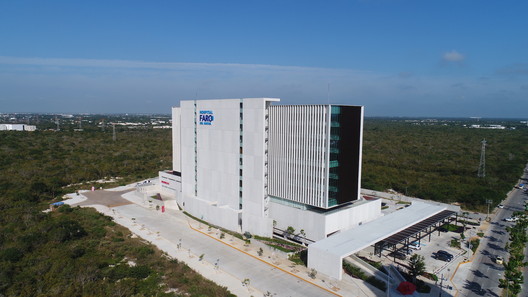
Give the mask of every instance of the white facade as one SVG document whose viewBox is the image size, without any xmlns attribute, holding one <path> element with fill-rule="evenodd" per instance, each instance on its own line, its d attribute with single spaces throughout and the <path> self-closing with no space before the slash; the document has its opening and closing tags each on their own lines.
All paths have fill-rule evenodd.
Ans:
<svg viewBox="0 0 528 297">
<path fill-rule="evenodd" d="M 328 173 L 328 151 L 329 131 L 328 127 L 329 115 L 329 105 L 297 106 L 276 106 L 270 107 L 270 116 L 272 120 L 270 124 L 270 142 L 269 147 L 270 181 L 269 194 L 278 197 L 301 203 L 323 208 L 327 208 L 328 202 L 328 183 L 327 179 Z"/>
<path fill-rule="evenodd" d="M 311 210 L 306 210 L 288 206 L 278 203 L 271 202 L 271 214 L 276 222 L 276 229 L 285 230 L 290 226 L 296 230 L 296 234 L 303 229 L 308 239 L 317 240 L 323 239 L 331 235 L 351 229 L 361 225 L 364 223 L 372 221 L 380 217 L 381 199 L 375 200 L 360 200 L 348 206 L 334 211 L 322 212 L 318 212 Z"/>
<path fill-rule="evenodd" d="M 0 124 L 0 131 L 34 131 L 36 130 L 36 126 L 32 125 L 20 124 Z"/>
<path fill-rule="evenodd" d="M 173 196 L 181 208 L 198 218 L 227 229 L 264 236 L 272 236 L 274 220 L 277 228 L 292 226 L 298 230 L 303 229 L 311 240 L 322 239 L 332 233 L 348 229 L 375 218 L 381 215 L 379 204 L 359 200 L 359 188 L 363 107 L 337 107 L 329 105 L 289 106 L 271 105 L 280 100 L 271 98 L 200 100 L 180 101 L 180 107 L 173 107 L 173 172 L 159 173 L 165 193 Z M 345 135 L 340 129 L 339 122 L 347 130 Z M 172 191 L 181 185 L 180 193 Z M 339 149 L 347 152 L 339 155 Z M 345 158 L 350 150 L 351 156 Z"/>
<path fill-rule="evenodd" d="M 272 228 L 272 221 L 268 216 L 267 207 L 268 202 L 265 187 L 265 152 L 266 130 L 266 111 L 269 103 L 278 99 L 253 99 L 206 100 L 198 101 L 181 101 L 180 112 L 180 154 L 182 178 L 182 192 L 181 205 L 190 213 L 199 218 L 231 230 L 271 236 Z M 178 124 L 177 117 L 172 121 L 175 128 Z M 178 163 L 173 166 L 178 169 Z M 172 113 L 178 115 L 177 110 Z"/>
</svg>

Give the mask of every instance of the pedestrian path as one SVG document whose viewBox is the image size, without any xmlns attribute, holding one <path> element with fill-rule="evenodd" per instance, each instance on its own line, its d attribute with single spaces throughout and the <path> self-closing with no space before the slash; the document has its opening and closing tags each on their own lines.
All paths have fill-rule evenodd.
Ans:
<svg viewBox="0 0 528 297">
<path fill-rule="evenodd" d="M 180 211 L 170 210 L 163 213 L 150 206 L 143 198 L 132 191 L 121 196 L 133 203 L 126 205 L 112 207 L 97 205 L 90 206 L 107 215 L 113 217 L 116 222 L 126 227 L 138 236 L 148 241 L 167 253 L 171 257 L 182 261 L 205 277 L 228 289 L 238 296 L 304 296 L 383 296 L 385 293 L 359 280 L 347 277 L 340 281 L 328 278 L 319 274 L 312 278 L 310 270 L 304 266 L 296 265 L 287 259 L 280 253 L 275 253 L 270 249 L 263 249 L 263 253 L 259 256 L 259 249 L 261 245 L 252 244 L 247 245 L 244 241 L 227 234 L 222 238 L 221 231 L 204 225 L 190 218 Z M 123 193 L 115 192 L 117 196 Z M 88 204 L 89 200 L 82 203 Z"/>
</svg>

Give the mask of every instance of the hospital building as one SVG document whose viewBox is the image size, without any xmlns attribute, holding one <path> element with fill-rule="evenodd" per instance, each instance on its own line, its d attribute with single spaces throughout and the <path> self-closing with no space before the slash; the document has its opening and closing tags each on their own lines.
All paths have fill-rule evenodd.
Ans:
<svg viewBox="0 0 528 297">
<path fill-rule="evenodd" d="M 180 107 L 172 107 L 173 170 L 160 172 L 162 194 L 173 202 L 167 204 L 184 210 L 193 216 L 220 227 L 238 232 L 270 237 L 283 232 L 290 226 L 306 234 L 299 239 L 308 243 L 323 239 L 333 234 L 356 227 L 381 216 L 380 200 L 364 200 L 360 194 L 363 118 L 363 107 L 343 105 L 279 105 L 280 99 L 272 98 L 245 98 L 241 99 L 193 100 L 180 101 Z"/>
</svg>

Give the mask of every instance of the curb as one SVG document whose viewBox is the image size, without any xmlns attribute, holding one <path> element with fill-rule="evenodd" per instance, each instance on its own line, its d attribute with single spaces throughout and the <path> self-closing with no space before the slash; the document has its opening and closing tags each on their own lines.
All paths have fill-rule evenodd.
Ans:
<svg viewBox="0 0 528 297">
<path fill-rule="evenodd" d="M 315 286 L 319 288 L 336 296 L 342 297 L 342 295 L 340 295 L 319 285 L 314 283 L 299 276 L 281 268 L 255 256 L 250 254 L 219 239 L 201 231 L 195 228 L 188 222 L 189 227 L 193 230 L 209 237 L 217 241 L 238 251 L 249 256 L 262 262 L 274 268 L 293 276 L 305 282 Z"/>
</svg>

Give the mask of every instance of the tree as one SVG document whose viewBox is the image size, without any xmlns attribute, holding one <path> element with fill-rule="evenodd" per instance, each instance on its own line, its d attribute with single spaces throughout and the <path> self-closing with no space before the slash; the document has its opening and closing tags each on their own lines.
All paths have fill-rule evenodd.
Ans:
<svg viewBox="0 0 528 297">
<path fill-rule="evenodd" d="M 305 245 L 305 241 L 304 239 L 306 239 L 306 234 L 304 230 L 305 229 L 301 229 L 300 231 L 300 235 L 303 237 L 303 240 L 301 240 L 303 246 Z"/>
<path fill-rule="evenodd" d="M 309 277 L 312 277 L 310 278 L 315 279 L 317 274 L 317 271 L 313 268 L 312 268 L 309 273 Z"/>
<path fill-rule="evenodd" d="M 250 279 L 249 278 L 246 278 L 242 281 L 242 285 L 249 289 L 250 281 Z"/>
<path fill-rule="evenodd" d="M 291 226 L 288 226 L 286 230 L 286 234 L 288 238 L 289 237 L 295 233 L 295 229 Z"/>
<path fill-rule="evenodd" d="M 424 257 L 420 255 L 416 254 L 415 254 L 413 255 L 412 255 L 408 263 L 409 267 L 409 273 L 413 279 L 413 283 L 416 284 L 417 275 L 418 276 L 422 274 L 426 271 Z"/>
</svg>

